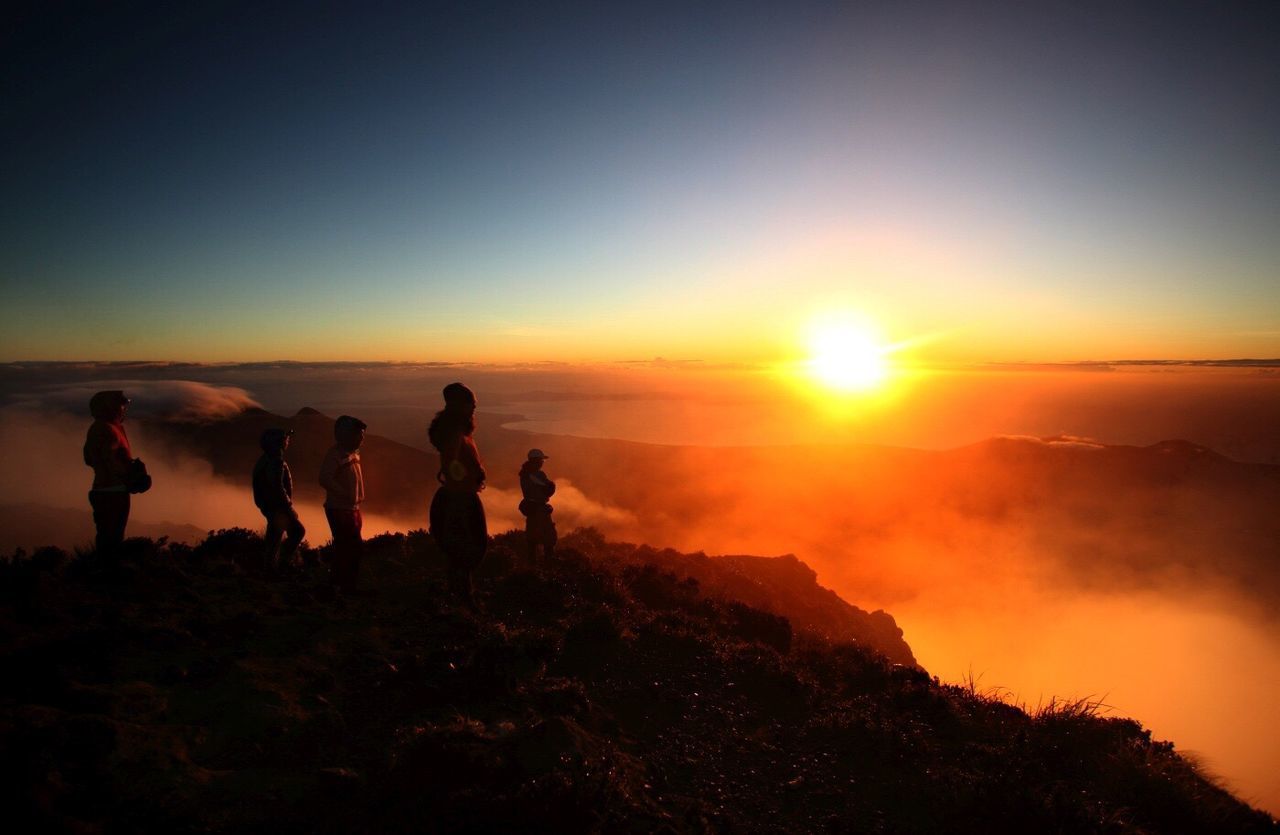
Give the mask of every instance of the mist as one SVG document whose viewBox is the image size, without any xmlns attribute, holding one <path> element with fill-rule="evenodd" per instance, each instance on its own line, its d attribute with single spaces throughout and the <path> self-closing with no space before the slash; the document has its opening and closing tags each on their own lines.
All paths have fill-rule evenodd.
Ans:
<svg viewBox="0 0 1280 835">
<path fill-rule="evenodd" d="M 978 686 L 1033 709 L 1051 699 L 1097 698 L 1189 751 L 1237 792 L 1274 813 L 1280 810 L 1280 732 L 1269 719 L 1280 684 L 1280 569 L 1275 559 L 1280 530 L 1275 516 L 1280 480 L 1265 463 L 1280 460 L 1280 376 L 1266 369 L 1008 370 L 931 375 L 905 383 L 892 399 L 860 410 L 782 385 L 759 369 L 703 369 L 638 365 L 619 368 L 315 367 L 195 368 L 207 382 L 164 380 L 174 369 L 128 370 L 128 385 L 7 374 L 0 437 L 22 479 L 0 489 L 0 501 L 86 509 L 89 472 L 80 459 L 88 391 L 126 387 L 139 410 L 199 420 L 257 404 L 287 416 L 305 405 L 363 416 L 372 432 L 424 449 L 426 424 L 445 381 L 472 381 L 482 400 L 478 441 L 493 483 L 482 495 L 493 532 L 521 526 L 513 474 L 529 446 L 549 451 L 548 472 L 561 486 L 554 501 L 561 533 L 590 524 L 612 538 L 714 554 L 795 554 L 817 570 L 819 581 L 860 607 L 893 613 L 922 666 L 949 682 L 978 677 Z M 131 425 L 131 439 L 155 475 L 156 489 L 135 499 L 133 519 L 186 523 L 205 530 L 234 525 L 262 529 L 247 486 L 217 479 L 207 463 L 156 443 Z M 426 507 L 418 515 L 366 519 L 366 533 L 426 527 Z M 329 539 L 321 508 L 303 503 L 299 508 L 313 545 Z M 1137 449 L 1176 437 L 1192 444 Z"/>
<path fill-rule="evenodd" d="M 119 388 L 131 395 L 130 418 L 190 422 L 222 420 L 261 405 L 245 389 L 183 380 L 113 379 L 84 384 L 52 385 L 14 397 L 13 404 L 0 409 L 0 441 L 8 451 L 6 461 L 25 477 L 0 487 L 0 504 L 14 507 L 28 505 L 88 512 L 87 492 L 92 481 L 92 471 L 82 463 L 81 450 L 90 417 L 79 417 L 94 391 Z M 145 460 L 155 485 L 150 492 L 133 497 L 130 520 L 170 527 L 165 533 L 178 542 L 199 536 L 188 529 L 206 531 L 232 527 L 264 528 L 264 520 L 253 504 L 248 472 L 240 484 L 216 476 L 210 463 L 149 435 L 147 422 L 125 420 L 135 454 Z M 555 500 L 557 518 L 566 530 L 591 526 L 607 529 L 634 529 L 636 515 L 624 509 L 591 499 L 569 479 L 560 479 Z M 523 519 L 516 510 L 521 500 L 520 491 L 491 487 L 484 494 L 490 528 L 495 533 L 523 527 Z M 427 527 L 426 507 L 420 515 L 363 513 L 365 536 Z M 322 504 L 295 495 L 295 506 L 314 546 L 329 540 L 329 531 Z M 90 544 L 70 541 L 36 542 L 18 529 L 3 536 L 5 546 L 30 548 L 50 544 L 68 548 Z M 315 473 L 294 471 L 294 483 L 315 481 Z"/>
<path fill-rule="evenodd" d="M 162 446 L 149 444 L 147 434 L 125 421 L 136 456 L 144 457 L 153 480 L 153 490 L 133 497 L 130 516 L 131 523 L 148 522 L 161 526 L 174 541 L 189 541 L 197 536 L 186 532 L 190 528 L 206 531 L 235 527 L 263 530 L 265 522 L 253 503 L 246 473 L 246 485 L 235 485 L 214 476 L 209 463 Z M 9 483 L 0 489 L 0 505 L 35 505 L 88 513 L 88 493 L 93 474 L 80 457 L 88 422 L 63 414 L 13 407 L 0 410 L 0 441 L 8 451 L 6 458 L 15 471 L 27 474 L 19 483 Z M 312 545 L 324 544 L 330 537 L 322 506 L 301 501 L 296 505 Z M 407 520 L 377 515 L 365 515 L 365 535 L 406 529 Z M 19 531 L 8 531 L 4 541 L 27 548 L 51 544 L 66 548 L 90 546 L 88 541 L 31 542 Z"/>
<path fill-rule="evenodd" d="M 1042 480 L 973 455 L 887 463 L 872 455 L 828 450 L 821 466 L 806 459 L 807 450 L 784 454 L 739 453 L 685 467 L 681 487 L 704 503 L 665 500 L 658 490 L 631 503 L 649 523 L 640 540 L 711 553 L 796 554 L 816 570 L 820 581 L 860 607 L 885 609 L 894 615 L 923 667 L 947 681 L 960 682 L 977 675 L 981 687 L 1033 708 L 1054 699 L 1098 698 L 1112 715 L 1136 717 L 1161 737 L 1197 753 L 1207 769 L 1245 797 L 1271 810 L 1280 810 L 1280 730 L 1270 721 L 1280 683 L 1280 623 L 1275 614 L 1280 582 L 1274 557 L 1280 535 L 1273 518 L 1277 491 L 1249 496 L 1256 485 L 1205 491 L 1204 486 L 1149 481 L 1147 473 L 1075 490 L 1061 470 Z M 1101 456 L 1096 444 L 1077 440 L 1051 444 L 1026 440 L 1015 443 L 1074 455 L 1064 470 L 1080 466 L 1083 456 Z"/>
</svg>

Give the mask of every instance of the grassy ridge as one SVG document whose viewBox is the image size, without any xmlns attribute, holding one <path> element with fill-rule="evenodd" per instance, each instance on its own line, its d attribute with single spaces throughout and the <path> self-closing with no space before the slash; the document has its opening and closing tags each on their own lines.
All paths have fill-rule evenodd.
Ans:
<svg viewBox="0 0 1280 835">
<path fill-rule="evenodd" d="M 383 832 L 417 831 L 1264 832 L 1275 824 L 1202 777 L 1192 763 L 1132 721 L 1098 717 L 1088 703 L 1058 704 L 1032 714 L 970 688 L 940 684 L 924 671 L 730 598 L 685 575 L 670 554 L 606 542 L 589 532 L 566 537 L 563 557 L 551 566 L 524 566 L 515 534 L 497 536 L 480 584 L 483 613 L 476 615 L 445 602 L 441 557 L 426 533 L 384 536 L 368 542 L 367 597 L 335 600 L 316 561 L 292 578 L 272 580 L 246 567 L 261 541 L 245 530 L 215 533 L 195 548 L 133 539 L 122 571 L 108 576 L 53 548 L 7 561 L 0 570 L 0 745 L 10 777 L 3 782 L 8 816 L 48 832 L 166 831 Z"/>
</svg>

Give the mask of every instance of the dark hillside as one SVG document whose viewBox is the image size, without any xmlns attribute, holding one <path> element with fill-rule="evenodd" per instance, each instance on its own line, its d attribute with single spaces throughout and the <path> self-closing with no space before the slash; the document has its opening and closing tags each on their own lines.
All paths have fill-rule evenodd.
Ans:
<svg viewBox="0 0 1280 835">
<path fill-rule="evenodd" d="M 915 666 L 916 661 L 893 617 L 880 609 L 869 613 L 848 603 L 831 590 L 819 585 L 816 572 L 793 555 L 774 557 L 742 556 L 709 556 L 606 541 L 595 530 L 576 531 L 571 541 L 583 550 L 616 565 L 654 566 L 666 572 L 695 579 L 703 593 L 738 601 L 758 609 L 785 617 L 796 629 L 816 634 L 829 641 L 853 641 L 877 652 L 893 663 Z"/>
<path fill-rule="evenodd" d="M 691 573 L 669 553 L 607 543 L 589 534 L 569 537 L 564 557 L 551 567 L 529 568 L 513 557 L 514 535 L 498 537 L 480 583 L 483 615 L 446 605 L 439 555 L 425 533 L 385 536 L 370 542 L 365 578 L 372 595 L 334 600 L 315 561 L 293 578 L 269 581 L 239 564 L 260 545 L 252 533 L 223 531 L 193 548 L 132 540 L 123 573 L 104 577 L 52 548 L 4 563 L 0 575 L 0 744 L 6 767 L 4 807 L 12 831 L 77 832 L 739 831 L 762 832 L 1274 832 L 1273 823 L 1200 776 L 1193 765 L 1131 721 L 1097 718 L 1087 705 L 1060 706 L 1037 716 L 932 679 L 916 667 L 894 665 L 854 643 L 832 641 L 740 601 L 714 596 L 688 573 L 709 577 L 726 566 L 690 557 Z"/>
</svg>

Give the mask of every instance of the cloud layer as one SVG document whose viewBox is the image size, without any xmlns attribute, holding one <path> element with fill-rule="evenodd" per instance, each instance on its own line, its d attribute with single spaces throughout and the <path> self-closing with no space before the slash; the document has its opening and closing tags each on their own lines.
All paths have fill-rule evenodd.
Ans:
<svg viewBox="0 0 1280 835">
<path fill-rule="evenodd" d="M 42 409 L 87 416 L 89 400 L 97 391 L 119 389 L 132 399 L 128 413 L 135 417 L 160 418 L 188 422 L 212 421 L 230 417 L 248 408 L 261 406 L 244 388 L 185 380 L 105 379 L 87 383 L 54 385 L 20 394 L 14 400 L 14 405 L 33 410 Z"/>
</svg>

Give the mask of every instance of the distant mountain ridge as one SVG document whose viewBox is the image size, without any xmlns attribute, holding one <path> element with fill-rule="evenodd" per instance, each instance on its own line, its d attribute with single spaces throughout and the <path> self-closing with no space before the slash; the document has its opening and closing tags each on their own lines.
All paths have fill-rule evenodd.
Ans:
<svg viewBox="0 0 1280 835">
<path fill-rule="evenodd" d="M 1026 532 L 1044 564 L 1067 583 L 1125 588 L 1176 578 L 1224 586 L 1257 601 L 1264 610 L 1280 610 L 1280 564 L 1274 559 L 1280 528 L 1280 465 L 1237 462 L 1191 441 L 1172 439 L 1141 448 L 1070 437 L 1000 437 L 963 447 L 938 451 L 861 445 L 716 448 L 669 446 L 533 433 L 501 427 L 481 413 L 477 437 L 493 486 L 516 490 L 518 466 L 530 446 L 549 450 L 554 477 L 568 479 L 592 499 L 625 510 L 635 521 L 610 527 L 610 537 L 691 551 L 702 549 L 728 553 L 799 553 L 822 567 L 824 579 L 849 596 L 877 583 L 882 599 L 911 592 L 882 579 L 883 567 L 859 552 L 879 548 L 886 539 L 910 537 L 917 547 L 944 546 L 964 531 L 1001 526 Z M 268 426 L 283 426 L 297 431 L 289 454 L 299 495 L 317 502 L 322 494 L 314 476 L 331 441 L 331 418 L 305 407 L 291 418 L 252 409 L 228 420 L 202 424 L 145 423 L 147 437 L 207 460 L 219 476 L 243 485 L 258 453 L 257 436 Z M 364 449 L 369 511 L 424 521 L 439 462 L 434 452 L 380 437 L 374 424 Z M 983 557 L 977 544 L 947 558 L 960 561 Z"/>
</svg>

